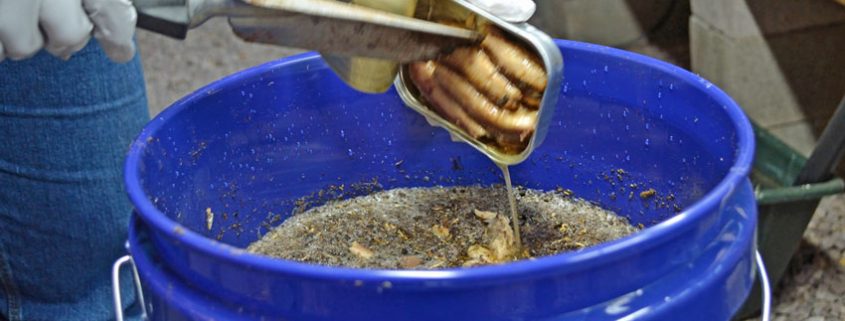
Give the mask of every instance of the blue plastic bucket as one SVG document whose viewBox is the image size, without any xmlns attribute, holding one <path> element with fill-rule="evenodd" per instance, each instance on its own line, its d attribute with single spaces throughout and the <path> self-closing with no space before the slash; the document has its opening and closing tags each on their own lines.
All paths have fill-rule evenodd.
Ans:
<svg viewBox="0 0 845 321">
<path fill-rule="evenodd" d="M 755 270 L 753 262 L 756 209 L 749 174 L 754 148 L 751 126 L 741 110 L 726 94 L 702 78 L 658 60 L 606 47 L 558 40 L 566 65 L 562 95 L 547 138 L 529 159 L 511 170 L 515 184 L 547 190 L 562 187 L 648 227 L 629 237 L 578 251 L 505 265 L 431 271 L 404 271 L 334 268 L 266 258 L 245 253 L 241 249 L 287 218 L 303 197 L 313 205 L 342 193 L 346 198 L 381 188 L 502 183 L 500 172 L 489 160 L 465 144 L 451 142 L 448 135 L 402 105 L 395 92 L 369 96 L 347 88 L 314 53 L 296 56 L 248 69 L 216 82 L 180 100 L 149 123 L 131 147 L 126 164 L 126 185 L 140 219 L 129 241 L 153 309 L 153 320 L 204 320 L 208 319 L 281 320 L 729 320 L 748 294 Z M 654 197 L 640 198 L 639 193 L 650 188 L 657 192 Z"/>
</svg>

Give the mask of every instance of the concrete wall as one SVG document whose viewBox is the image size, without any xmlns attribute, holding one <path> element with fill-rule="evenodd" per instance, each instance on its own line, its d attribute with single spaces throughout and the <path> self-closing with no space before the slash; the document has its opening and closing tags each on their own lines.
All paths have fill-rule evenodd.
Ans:
<svg viewBox="0 0 845 321">
<path fill-rule="evenodd" d="M 536 0 L 539 10 L 531 22 L 556 37 L 614 46 L 653 56 L 692 70 L 717 84 L 737 100 L 751 118 L 800 151 L 810 153 L 817 136 L 824 127 L 835 106 L 845 93 L 845 7 L 833 0 Z"/>
<path fill-rule="evenodd" d="M 674 0 L 535 0 L 538 10 L 530 22 L 555 37 L 613 46 L 623 45 L 639 39 L 658 21 Z"/>
<path fill-rule="evenodd" d="M 830 0 L 791 1 L 787 0 L 692 0 L 692 16 L 690 20 L 690 32 L 692 69 L 728 92 L 745 110 L 752 119 L 801 152 L 807 154 L 813 149 L 815 140 L 845 92 L 845 8 Z"/>
<path fill-rule="evenodd" d="M 555 37 L 588 42 L 621 48 L 647 55 L 687 68 L 690 66 L 688 20 L 690 13 L 690 0 L 536 0 L 538 10 L 529 22 Z"/>
</svg>

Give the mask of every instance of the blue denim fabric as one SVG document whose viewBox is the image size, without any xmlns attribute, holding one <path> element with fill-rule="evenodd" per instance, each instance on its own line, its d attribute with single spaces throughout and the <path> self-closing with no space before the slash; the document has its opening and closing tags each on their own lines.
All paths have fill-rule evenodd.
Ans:
<svg viewBox="0 0 845 321">
<path fill-rule="evenodd" d="M 131 207 L 124 192 L 122 182 L 122 161 L 129 144 L 149 117 L 141 68 L 138 57 L 126 64 L 115 64 L 108 60 L 94 39 L 67 62 L 42 52 L 28 60 L 0 62 L 0 320 L 79 320 L 92 321 L 113 319 L 110 269 L 113 262 L 125 253 L 124 245 Z M 128 304 L 134 301 L 127 272 L 123 281 Z"/>
</svg>

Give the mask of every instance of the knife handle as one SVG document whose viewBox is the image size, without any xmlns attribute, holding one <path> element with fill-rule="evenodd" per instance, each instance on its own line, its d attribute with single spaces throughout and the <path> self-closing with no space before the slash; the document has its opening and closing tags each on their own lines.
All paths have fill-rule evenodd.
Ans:
<svg viewBox="0 0 845 321">
<path fill-rule="evenodd" d="M 167 36 L 172 38 L 181 40 L 186 38 L 189 27 L 187 23 L 171 20 L 161 17 L 149 14 L 138 9 L 137 27 L 149 31 Z"/>
<path fill-rule="evenodd" d="M 239 0 L 133 0 L 138 16 L 136 27 L 178 39 L 184 39 L 189 29 L 195 28 L 211 18 L 217 16 L 237 16 L 242 15 L 247 16 L 267 14 L 267 10 L 248 5 Z"/>
<path fill-rule="evenodd" d="M 143 29 L 177 39 L 184 39 L 191 24 L 190 21 L 192 15 L 189 11 L 189 5 L 196 6 L 196 4 L 204 2 L 204 0 L 133 0 L 132 3 L 136 10 L 137 14 L 137 27 Z"/>
</svg>

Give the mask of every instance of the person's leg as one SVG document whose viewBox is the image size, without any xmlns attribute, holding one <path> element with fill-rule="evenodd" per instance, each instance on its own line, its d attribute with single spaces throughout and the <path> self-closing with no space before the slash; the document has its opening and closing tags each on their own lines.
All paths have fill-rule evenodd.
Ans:
<svg viewBox="0 0 845 321">
<path fill-rule="evenodd" d="M 116 64 L 109 61 L 94 40 L 66 63 L 43 52 L 29 60 L 0 62 L 0 318 L 10 321 L 27 320 L 108 320 L 113 318 L 110 272 L 111 264 L 125 253 L 124 246 L 131 207 L 122 188 L 122 161 L 129 144 L 148 119 L 144 82 L 138 57 L 126 64 Z M 131 286 L 124 293 L 131 295 Z"/>
</svg>

